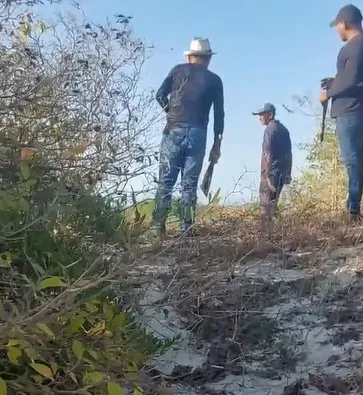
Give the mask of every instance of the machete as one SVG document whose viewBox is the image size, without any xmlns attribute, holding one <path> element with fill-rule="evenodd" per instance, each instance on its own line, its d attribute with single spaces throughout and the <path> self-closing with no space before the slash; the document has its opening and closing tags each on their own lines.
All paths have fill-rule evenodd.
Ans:
<svg viewBox="0 0 363 395">
<path fill-rule="evenodd" d="M 323 108 L 322 116 L 321 131 L 320 138 L 320 142 L 322 142 L 324 141 L 325 125 L 326 117 L 328 106 L 328 102 L 326 102 L 322 104 Z"/>
<path fill-rule="evenodd" d="M 326 101 L 326 102 L 322 104 L 323 108 L 322 119 L 321 127 L 320 142 L 323 142 L 324 140 L 325 127 L 327 111 L 328 107 L 328 101 Z M 321 80 L 321 88 L 325 90 L 327 90 L 330 86 L 332 82 L 335 79 L 331 78 L 325 78 Z"/>
<path fill-rule="evenodd" d="M 214 168 L 215 163 L 214 162 L 210 162 L 202 180 L 201 187 L 203 193 L 207 198 L 210 188 L 212 179 Z"/>
</svg>

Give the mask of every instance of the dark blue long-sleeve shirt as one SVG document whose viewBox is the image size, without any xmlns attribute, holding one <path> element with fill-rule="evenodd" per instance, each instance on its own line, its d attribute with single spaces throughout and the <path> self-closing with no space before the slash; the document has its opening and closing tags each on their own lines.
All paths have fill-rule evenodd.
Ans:
<svg viewBox="0 0 363 395">
<path fill-rule="evenodd" d="M 347 114 L 357 112 L 363 112 L 363 34 L 359 34 L 348 42 L 346 44 L 341 50 L 337 59 L 337 74 L 331 85 L 327 91 L 328 98 L 332 98 L 331 116 L 334 118 Z"/>
<path fill-rule="evenodd" d="M 214 131 L 215 135 L 223 134 L 224 128 L 224 102 L 223 85 L 220 77 L 213 73 L 204 66 L 199 64 L 190 64 L 186 63 L 175 66 L 166 78 L 157 92 L 156 98 L 161 107 L 167 112 L 167 123 L 166 128 L 169 129 L 187 126 L 207 129 L 209 118 L 212 103 L 214 108 Z"/>
<path fill-rule="evenodd" d="M 282 123 L 277 120 L 274 120 L 267 125 L 264 132 L 262 147 L 261 170 L 261 174 L 265 174 L 265 156 L 269 156 L 270 162 L 270 175 L 276 172 L 281 172 L 288 176 L 291 176 L 292 160 L 292 145 L 289 131 Z"/>
</svg>

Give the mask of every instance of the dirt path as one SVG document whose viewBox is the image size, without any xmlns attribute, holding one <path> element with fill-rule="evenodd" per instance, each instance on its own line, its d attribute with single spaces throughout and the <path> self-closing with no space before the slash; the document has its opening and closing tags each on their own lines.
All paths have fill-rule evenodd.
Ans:
<svg viewBox="0 0 363 395">
<path fill-rule="evenodd" d="M 248 257 L 229 260 L 217 254 L 206 254 L 208 247 L 193 243 L 174 246 L 172 252 L 162 254 L 152 261 L 146 261 L 135 270 L 149 275 L 151 285 L 142 291 L 142 313 L 139 318 L 158 336 L 170 338 L 178 335 L 175 347 L 153 362 L 154 367 L 176 394 L 310 395 L 327 394 L 361 394 L 363 390 L 362 369 L 363 341 L 363 251 L 361 247 L 341 248 L 327 255 L 310 252 L 271 254 L 263 259 Z M 213 242 L 208 250 L 213 251 Z"/>
</svg>

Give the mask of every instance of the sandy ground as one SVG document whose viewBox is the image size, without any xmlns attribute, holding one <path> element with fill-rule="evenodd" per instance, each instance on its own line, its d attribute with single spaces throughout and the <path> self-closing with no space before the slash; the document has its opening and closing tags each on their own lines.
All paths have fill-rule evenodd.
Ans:
<svg viewBox="0 0 363 395">
<path fill-rule="evenodd" d="M 151 262 L 143 262 L 135 270 L 149 276 L 150 284 L 140 292 L 141 313 L 138 318 L 157 336 L 163 338 L 178 337 L 174 347 L 151 363 L 175 394 L 315 395 L 324 394 L 362 394 L 363 316 L 363 250 L 357 247 L 335 249 L 327 255 L 317 264 L 312 252 L 302 252 L 285 255 L 271 255 L 264 259 L 253 259 L 226 265 L 225 260 L 215 259 L 211 262 L 200 260 L 193 245 L 193 255 L 190 247 L 179 247 L 178 257 L 172 252 L 161 254 Z"/>
</svg>

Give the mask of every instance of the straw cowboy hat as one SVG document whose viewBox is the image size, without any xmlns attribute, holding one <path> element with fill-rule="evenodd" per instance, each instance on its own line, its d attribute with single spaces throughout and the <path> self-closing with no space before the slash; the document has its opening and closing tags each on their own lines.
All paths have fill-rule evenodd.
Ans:
<svg viewBox="0 0 363 395">
<path fill-rule="evenodd" d="M 185 51 L 184 54 L 186 56 L 192 55 L 207 56 L 213 55 L 216 53 L 212 52 L 209 40 L 206 38 L 194 38 L 191 42 L 189 50 Z"/>
</svg>

